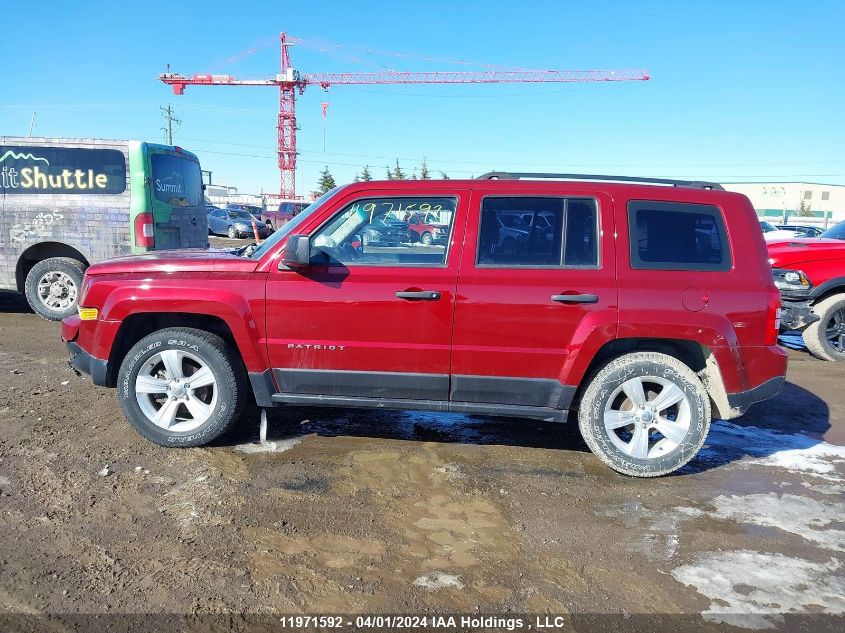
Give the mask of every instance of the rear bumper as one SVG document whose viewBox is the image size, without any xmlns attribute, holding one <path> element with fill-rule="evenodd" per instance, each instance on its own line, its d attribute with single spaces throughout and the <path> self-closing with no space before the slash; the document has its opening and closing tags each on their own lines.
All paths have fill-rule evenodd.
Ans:
<svg viewBox="0 0 845 633">
<path fill-rule="evenodd" d="M 778 395 L 784 384 L 785 380 L 785 376 L 777 376 L 772 378 L 757 386 L 749 390 L 732 394 L 728 394 L 728 402 L 732 417 L 737 417 L 743 414 L 755 403 L 772 398 Z"/>
<path fill-rule="evenodd" d="M 782 304 L 781 313 L 781 330 L 802 330 L 814 322 L 818 321 L 819 317 L 813 313 L 812 308 L 811 301 L 794 301 L 784 300 Z"/>
<path fill-rule="evenodd" d="M 79 375 L 84 374 L 91 376 L 93 383 L 99 386 L 108 386 L 107 375 L 107 361 L 95 358 L 84 350 L 76 343 L 71 341 L 66 343 L 67 348 L 70 356 L 69 364 L 74 371 Z"/>
</svg>

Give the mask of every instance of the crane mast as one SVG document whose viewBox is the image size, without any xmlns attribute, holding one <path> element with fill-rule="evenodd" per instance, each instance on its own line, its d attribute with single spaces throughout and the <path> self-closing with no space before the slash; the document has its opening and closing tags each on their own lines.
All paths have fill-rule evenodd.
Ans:
<svg viewBox="0 0 845 633">
<path fill-rule="evenodd" d="M 280 172 L 280 198 L 295 198 L 296 150 L 296 96 L 303 94 L 307 86 L 317 86 L 325 90 L 334 85 L 456 84 L 549 83 L 642 81 L 650 79 L 648 72 L 641 69 L 611 70 L 529 70 L 525 69 L 494 71 L 391 71 L 300 74 L 291 65 L 289 48 L 294 43 L 284 32 L 280 34 L 280 73 L 274 77 L 263 79 L 238 79 L 226 74 L 196 74 L 188 76 L 170 72 L 163 73 L 159 77 L 162 82 L 172 87 L 174 94 L 182 95 L 187 85 L 240 86 L 270 86 L 279 88 L 280 97 L 277 129 L 278 135 L 278 165 Z"/>
</svg>

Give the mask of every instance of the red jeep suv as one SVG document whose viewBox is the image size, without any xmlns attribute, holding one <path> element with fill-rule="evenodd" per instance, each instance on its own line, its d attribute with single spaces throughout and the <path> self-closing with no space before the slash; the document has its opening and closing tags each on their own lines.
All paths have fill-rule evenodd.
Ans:
<svg viewBox="0 0 845 633">
<path fill-rule="evenodd" d="M 65 319 L 62 331 L 76 369 L 91 375 L 96 385 L 115 387 L 128 421 L 147 439 L 168 446 L 198 446 L 212 441 L 236 423 L 243 403 L 250 397 L 261 407 L 300 405 L 415 409 L 565 421 L 573 411 L 586 443 L 599 458 L 620 473 L 645 477 L 670 473 L 687 463 L 703 445 L 712 418 L 737 418 L 753 403 L 776 395 L 784 382 L 787 356 L 777 342 L 780 301 L 755 213 L 747 198 L 710 183 L 558 174 L 517 174 L 497 172 L 475 180 L 365 182 L 331 190 L 261 243 L 233 252 L 194 250 L 115 259 L 89 267 L 81 291 L 79 315 Z M 373 222 L 388 224 L 417 213 L 434 213 L 447 236 L 439 243 L 365 244 L 362 235 Z M 503 239 L 502 232 L 510 232 L 518 217 L 520 239 Z"/>
</svg>

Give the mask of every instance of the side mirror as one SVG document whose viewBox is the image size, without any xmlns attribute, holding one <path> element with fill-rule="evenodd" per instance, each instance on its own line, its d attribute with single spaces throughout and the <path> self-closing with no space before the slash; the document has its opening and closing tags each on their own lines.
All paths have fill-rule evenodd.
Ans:
<svg viewBox="0 0 845 633">
<path fill-rule="evenodd" d="M 309 266 L 310 262 L 310 241 L 308 235 L 290 235 L 287 239 L 283 253 L 282 263 L 289 268 L 303 268 Z"/>
</svg>

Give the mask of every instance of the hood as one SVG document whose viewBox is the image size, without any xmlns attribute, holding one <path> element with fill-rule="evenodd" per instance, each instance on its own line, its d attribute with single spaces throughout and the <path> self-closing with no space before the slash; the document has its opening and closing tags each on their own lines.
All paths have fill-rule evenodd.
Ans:
<svg viewBox="0 0 845 633">
<path fill-rule="evenodd" d="M 786 241 L 771 242 L 767 245 L 771 262 L 774 268 L 785 267 L 812 261 L 845 260 L 845 241 L 834 239 L 806 238 L 794 238 Z"/>
<path fill-rule="evenodd" d="M 249 272 L 255 269 L 258 262 L 235 254 L 230 250 L 200 249 L 181 249 L 156 251 L 141 255 L 118 257 L 92 265 L 85 271 L 88 276 L 107 274 L 144 273 L 216 272 L 231 271 Z"/>
</svg>

